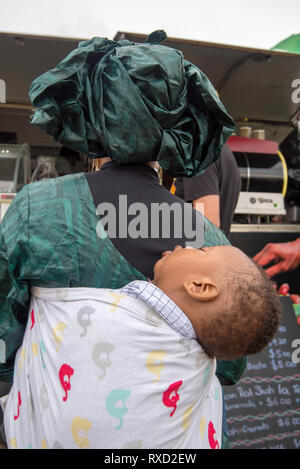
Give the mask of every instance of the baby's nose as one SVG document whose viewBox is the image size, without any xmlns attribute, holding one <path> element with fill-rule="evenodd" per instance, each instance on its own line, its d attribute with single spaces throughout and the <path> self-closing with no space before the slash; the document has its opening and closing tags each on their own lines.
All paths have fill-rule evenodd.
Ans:
<svg viewBox="0 0 300 469">
<path fill-rule="evenodd" d="M 183 248 L 182 246 L 178 245 L 172 250 L 174 251 L 171 251 L 169 250 L 162 253 L 162 257 L 164 257 L 170 254 L 175 251 L 180 250 L 184 249 Z"/>
<path fill-rule="evenodd" d="M 166 251 L 162 253 L 162 257 L 166 257 L 164 256 L 171 254 L 171 251 Z"/>
</svg>

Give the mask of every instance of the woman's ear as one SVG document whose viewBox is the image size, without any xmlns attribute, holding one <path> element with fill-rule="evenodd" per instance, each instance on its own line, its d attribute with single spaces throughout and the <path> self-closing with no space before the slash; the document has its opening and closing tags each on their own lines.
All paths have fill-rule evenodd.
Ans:
<svg viewBox="0 0 300 469">
<path fill-rule="evenodd" d="M 187 293 L 193 298 L 199 301 L 210 301 L 218 297 L 220 293 L 220 289 L 219 289 L 218 285 L 209 278 L 205 278 L 200 280 L 190 280 L 184 282 L 184 287 Z"/>
</svg>

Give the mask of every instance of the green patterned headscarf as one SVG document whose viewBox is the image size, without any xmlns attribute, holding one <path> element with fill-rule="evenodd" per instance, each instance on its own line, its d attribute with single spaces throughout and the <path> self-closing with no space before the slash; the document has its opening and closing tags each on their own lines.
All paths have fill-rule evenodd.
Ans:
<svg viewBox="0 0 300 469">
<path fill-rule="evenodd" d="M 172 176 L 192 176 L 200 173 L 210 164 L 218 158 L 222 147 L 234 129 L 234 122 L 227 113 L 210 81 L 197 67 L 185 60 L 181 52 L 172 48 L 155 44 L 155 33 L 149 36 L 150 41 L 142 44 L 122 40 L 118 42 L 98 37 L 83 42 L 53 69 L 36 78 L 30 87 L 29 95 L 36 111 L 31 121 L 63 144 L 86 154 L 91 158 L 109 156 L 114 162 L 122 164 L 153 161 L 157 160 L 162 168 Z"/>
</svg>

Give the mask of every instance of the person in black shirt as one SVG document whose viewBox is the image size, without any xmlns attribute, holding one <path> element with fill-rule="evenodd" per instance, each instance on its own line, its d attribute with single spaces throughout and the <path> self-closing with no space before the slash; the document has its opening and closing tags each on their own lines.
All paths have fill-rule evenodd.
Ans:
<svg viewBox="0 0 300 469">
<path fill-rule="evenodd" d="M 191 232 L 197 228 L 201 231 L 205 229 L 203 217 L 196 210 L 191 210 L 191 229 L 187 230 L 185 225 L 184 208 L 187 204 L 181 199 L 172 194 L 160 184 L 158 174 L 154 167 L 154 163 L 119 165 L 107 158 L 102 163 L 100 171 L 85 173 L 95 205 L 98 209 L 100 204 L 111 204 L 116 215 L 116 227 L 120 228 L 120 222 L 127 227 L 134 216 L 126 215 L 120 206 L 120 196 L 126 197 L 126 205 L 132 207 L 137 204 L 143 204 L 148 215 L 147 224 L 150 230 L 158 230 L 158 236 L 150 236 L 133 238 L 123 234 L 116 230 L 116 237 L 108 235 L 114 246 L 129 263 L 148 278 L 152 278 L 154 265 L 161 257 L 162 252 L 171 251 L 177 246 L 185 247 L 190 242 L 196 240 L 197 236 L 202 237 L 204 243 L 204 233 L 196 233 L 196 238 L 191 236 Z M 178 219 L 170 209 L 170 217 L 167 222 L 169 234 L 164 237 L 161 228 L 163 218 L 169 215 L 168 209 L 173 207 L 176 202 L 181 215 Z M 167 210 L 161 216 L 159 223 L 151 218 L 152 208 L 156 203 Z M 98 214 L 101 219 L 107 215 L 103 213 Z M 177 223 L 181 225 L 180 230 Z M 106 232 L 108 227 L 104 226 Z"/>
<path fill-rule="evenodd" d="M 126 194 L 129 204 L 136 202 L 162 202 L 173 194 L 164 194 L 161 187 L 147 184 L 147 176 L 130 178 L 131 163 L 140 164 L 157 160 L 161 167 L 173 176 L 196 174 L 219 157 L 220 149 L 234 129 L 234 121 L 228 114 L 207 77 L 195 66 L 183 58 L 182 53 L 172 48 L 158 45 L 164 35 L 159 31 L 150 35 L 145 44 L 132 43 L 128 40 L 114 41 L 98 37 L 83 42 L 54 68 L 34 80 L 29 91 L 31 102 L 36 111 L 30 122 L 45 131 L 61 144 L 85 154 L 92 159 L 111 157 L 115 174 L 108 176 L 105 166 L 100 173 L 87 176 L 74 174 L 52 180 L 49 186 L 57 195 L 47 201 L 47 210 L 54 210 L 58 203 L 62 203 L 61 216 L 52 217 L 50 233 L 46 218 L 41 217 L 35 232 L 31 227 L 30 244 L 28 234 L 12 237 L 11 233 L 20 231 L 18 204 L 29 214 L 32 201 L 28 195 L 33 189 L 35 201 L 45 194 L 43 183 L 38 183 L 15 199 L 6 218 L 10 222 L 1 225 L 0 257 L 3 261 L 0 296 L 2 325 L 5 330 L 5 340 L 10 340 L 10 365 L 2 364 L 2 375 L 11 373 L 16 350 L 20 345 L 29 304 L 32 281 L 51 287 L 78 286 L 95 287 L 97 278 L 97 286 L 113 288 L 115 284 L 130 281 L 147 274 L 157 255 L 172 248 L 172 243 L 180 244 L 174 234 L 162 239 L 142 239 L 120 238 L 123 243 L 118 246 L 118 240 L 101 239 L 94 230 L 98 204 L 107 202 L 116 207 L 112 197 Z M 24 252 L 31 252 L 31 240 L 44 247 L 46 239 L 49 254 L 44 256 L 45 268 L 25 258 Z M 220 231 L 204 221 L 204 233 L 209 245 L 222 245 L 228 242 Z M 29 215 L 27 220 L 22 209 L 23 222 L 29 227 Z M 6 236 L 11 244 L 6 250 Z M 14 303 L 22 314 L 13 310 Z M 140 171 L 148 170 L 145 164 Z M 95 207 L 91 202 L 92 195 Z"/>
<path fill-rule="evenodd" d="M 207 167 L 205 171 L 200 175 L 195 176 L 191 178 L 177 178 L 175 183 L 177 196 L 193 204 L 193 207 L 197 209 L 199 203 L 204 204 L 204 213 L 207 218 L 224 232 L 229 239 L 231 224 L 241 188 L 241 180 L 239 170 L 233 154 L 228 145 L 224 145 L 222 149 L 220 158 L 214 163 Z"/>
</svg>

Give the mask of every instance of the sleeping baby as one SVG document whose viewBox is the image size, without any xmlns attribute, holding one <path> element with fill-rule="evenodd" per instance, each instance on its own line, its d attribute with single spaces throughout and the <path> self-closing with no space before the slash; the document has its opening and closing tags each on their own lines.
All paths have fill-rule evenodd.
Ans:
<svg viewBox="0 0 300 469">
<path fill-rule="evenodd" d="M 217 359 L 231 360 L 259 352 L 274 337 L 280 322 L 280 304 L 272 285 L 261 270 L 241 251 L 231 246 L 216 246 L 199 249 L 184 249 L 178 246 L 171 252 L 165 252 L 155 266 L 153 281 L 135 281 L 118 290 L 82 288 L 33 288 L 28 321 L 24 340 L 16 356 L 13 386 L 9 394 L 0 400 L 4 414 L 4 427 L 8 448 L 61 448 L 106 449 L 145 448 L 186 449 L 219 448 L 221 444 L 222 418 L 222 397 L 220 384 L 215 375 Z"/>
</svg>

